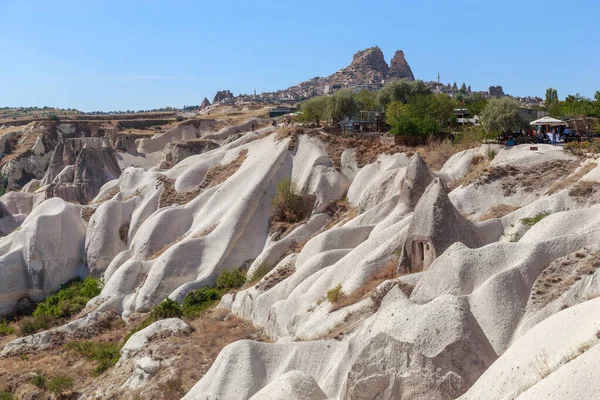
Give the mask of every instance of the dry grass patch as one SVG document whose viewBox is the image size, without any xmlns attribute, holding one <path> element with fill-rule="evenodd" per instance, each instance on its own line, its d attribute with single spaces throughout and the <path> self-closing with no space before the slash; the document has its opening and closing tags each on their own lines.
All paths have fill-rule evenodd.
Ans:
<svg viewBox="0 0 600 400">
<path fill-rule="evenodd" d="M 329 299 L 333 305 L 329 312 L 333 312 L 358 302 L 368 297 L 372 291 L 384 281 L 393 279 L 402 276 L 397 273 L 397 260 L 392 260 L 387 263 L 364 284 L 353 292 L 347 295 L 341 293 L 336 296 L 332 295 L 333 299 Z M 330 297 L 329 291 L 327 296 Z"/>
<path fill-rule="evenodd" d="M 578 182 L 581 178 L 595 168 L 598 165 L 595 163 L 589 163 L 579 169 L 576 173 L 571 174 L 560 180 L 555 182 L 549 189 L 546 194 L 553 194 L 572 186 Z"/>
<path fill-rule="evenodd" d="M 482 156 L 475 156 L 472 160 L 472 165 L 470 170 L 464 177 L 457 180 L 449 185 L 450 190 L 459 187 L 466 187 L 472 183 L 477 181 L 481 178 L 483 174 L 488 173 L 490 169 L 490 161 Z"/>
<path fill-rule="evenodd" d="M 170 358 L 174 360 L 170 374 L 180 379 L 180 383 L 184 393 L 190 390 L 192 386 L 206 374 L 223 348 L 236 341 L 243 340 L 251 340 L 265 342 L 270 341 L 261 331 L 255 328 L 251 322 L 240 318 L 224 309 L 212 309 L 205 312 L 198 318 L 187 322 L 194 328 L 192 334 L 184 336 L 171 336 L 164 341 L 152 357 Z M 162 398 L 164 387 L 156 387 L 152 390 L 147 390 L 142 393 L 143 398 Z M 153 378 L 154 382 L 165 382 L 164 376 L 168 371 L 161 371 L 157 377 Z"/>
<path fill-rule="evenodd" d="M 70 339 L 87 340 L 93 339 L 95 343 L 118 343 L 129 329 L 116 313 L 107 313 L 105 317 L 95 326 L 76 331 L 68 338 L 63 335 L 53 335 L 50 346 L 43 350 L 20 355 L 0 358 L 0 392 L 5 391 L 13 393 L 16 399 L 34 398 L 49 399 L 49 394 L 35 385 L 34 377 L 41 376 L 46 377 L 46 382 L 59 375 L 72 377 L 74 385 L 71 392 L 80 394 L 85 387 L 97 387 L 100 378 L 97 377 L 97 361 L 88 359 L 75 351 L 71 351 L 63 345 Z"/>
<path fill-rule="evenodd" d="M 328 205 L 325 211 L 330 215 L 330 219 L 326 225 L 325 230 L 329 229 L 336 225 L 340 224 L 340 226 L 356 217 L 358 214 L 358 208 L 350 205 L 347 200 L 341 200 L 332 202 Z"/>
<path fill-rule="evenodd" d="M 201 192 L 201 187 L 190 191 L 184 192 L 179 192 L 175 189 L 174 184 L 174 180 L 170 179 L 163 175 L 158 175 L 157 180 L 163 187 L 159 197 L 159 208 L 161 208 L 173 205 L 184 205 L 188 203 L 192 200 Z"/>
<path fill-rule="evenodd" d="M 472 183 L 477 186 L 487 185 L 500 180 L 501 187 L 505 196 L 510 196 L 515 194 L 518 190 L 522 190 L 527 193 L 546 192 L 556 181 L 556 176 L 567 176 L 573 173 L 579 164 L 577 161 L 570 161 L 557 160 L 529 165 L 520 166 L 508 165 L 496 166 L 485 169 Z"/>
<path fill-rule="evenodd" d="M 110 189 L 104 196 L 97 200 L 92 202 L 91 204 L 98 204 L 103 203 L 109 200 L 110 200 L 120 192 L 120 189 L 117 187 Z"/>
<path fill-rule="evenodd" d="M 557 259 L 541 272 L 534 282 L 527 306 L 527 311 L 530 312 L 540 309 L 559 297 L 584 277 L 593 275 L 600 266 L 600 251 L 592 252 L 584 248 L 573 253 L 561 258 Z"/>
<path fill-rule="evenodd" d="M 580 202 L 585 202 L 589 201 L 593 204 L 597 203 L 599 200 L 597 196 L 594 196 L 600 192 L 600 184 L 595 182 L 579 181 L 569 190 L 569 195 L 575 199 Z"/>
<path fill-rule="evenodd" d="M 185 236 L 186 235 L 181 235 L 172 242 L 165 244 L 162 248 L 157 251 L 151 256 L 145 259 L 146 260 L 153 260 L 159 257 L 160 256 L 173 245 L 181 241 Z"/>
<path fill-rule="evenodd" d="M 128 241 L 128 236 L 130 224 L 130 221 L 126 221 L 120 228 L 119 231 L 119 236 L 122 242 L 123 241 L 126 245 Z"/>
<path fill-rule="evenodd" d="M 216 229 L 216 228 L 218 225 L 219 224 L 214 224 L 205 229 L 201 232 L 193 236 L 193 238 L 200 238 L 206 236 Z"/>
<path fill-rule="evenodd" d="M 442 141 L 432 141 L 427 146 L 418 146 L 417 151 L 432 171 L 439 171 L 450 157 L 459 152 L 470 148 L 470 146 L 464 145 L 456 145 L 448 140 Z"/>
<path fill-rule="evenodd" d="M 95 207 L 82 207 L 81 210 L 80 215 L 83 220 L 87 222 L 89 222 L 93 214 L 95 213 L 96 209 Z"/>
<path fill-rule="evenodd" d="M 290 276 L 295 272 L 295 268 L 293 264 L 287 264 L 287 265 L 280 267 L 274 272 L 270 274 L 264 279 L 262 279 L 256 287 L 257 289 L 262 290 L 268 290 L 272 288 Z"/>
<path fill-rule="evenodd" d="M 315 338 L 310 340 L 324 340 L 329 339 L 342 340 L 344 337 L 353 332 L 360 326 L 361 322 L 367 318 L 373 313 L 366 309 L 359 311 L 348 313 L 344 319 L 344 321 L 340 324 L 331 329 L 326 333 Z"/>
<path fill-rule="evenodd" d="M 482 214 L 478 220 L 482 222 L 491 219 L 497 218 L 501 218 L 519 209 L 521 207 L 507 204 L 498 204 L 491 207 L 483 214 Z"/>
<path fill-rule="evenodd" d="M 208 170 L 200 187 L 203 188 L 207 188 L 215 186 L 223 182 L 234 174 L 241 166 L 245 160 L 248 152 L 247 149 L 243 149 L 233 161 L 228 164 L 224 165 L 217 165 L 213 166 Z"/>
</svg>

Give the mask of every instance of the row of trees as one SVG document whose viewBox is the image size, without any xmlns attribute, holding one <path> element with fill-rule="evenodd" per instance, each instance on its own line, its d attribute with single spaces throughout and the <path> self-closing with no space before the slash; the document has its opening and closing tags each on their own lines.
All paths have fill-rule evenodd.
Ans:
<svg viewBox="0 0 600 400">
<path fill-rule="evenodd" d="M 345 118 L 351 119 L 356 117 L 359 111 L 386 111 L 386 121 L 391 127 L 391 132 L 395 134 L 407 134 L 430 135 L 440 132 L 456 123 L 453 109 L 461 107 L 467 108 L 473 115 L 480 114 L 487 104 L 487 100 L 476 94 L 465 93 L 454 98 L 444 94 L 433 94 L 423 81 L 415 81 L 398 80 L 389 83 L 377 92 L 365 90 L 356 93 L 349 89 L 341 90 L 332 95 L 319 96 L 303 102 L 302 106 L 301 121 L 319 124 L 323 120 L 329 120 L 335 123 Z"/>
<path fill-rule="evenodd" d="M 600 117 L 600 91 L 596 91 L 593 99 L 587 98 L 579 94 L 567 96 L 564 101 L 559 101 L 557 90 L 549 87 L 546 92 L 546 107 L 551 116 L 559 118 L 560 117 Z"/>
<path fill-rule="evenodd" d="M 482 124 L 488 134 L 527 129 L 529 121 L 523 119 L 520 112 L 521 104 L 515 99 L 508 97 L 487 100 L 479 94 L 462 93 L 452 98 L 444 94 L 433 94 L 421 80 L 412 82 L 401 80 L 389 83 L 377 92 L 364 90 L 356 93 L 349 89 L 341 90 L 332 95 L 313 98 L 302 103 L 301 119 L 307 122 L 319 123 L 323 120 L 330 120 L 335 123 L 345 118 L 354 119 L 360 111 L 386 111 L 386 121 L 390 126 L 390 133 L 401 135 L 415 135 L 428 136 L 445 131 L 456 123 L 453 110 L 457 108 L 465 108 L 473 115 L 479 115 Z M 596 92 L 594 99 L 586 98 L 578 94 L 567 96 L 564 101 L 560 101 L 556 90 L 550 87 L 546 93 L 546 108 L 552 117 L 600 117 L 600 91 Z"/>
</svg>

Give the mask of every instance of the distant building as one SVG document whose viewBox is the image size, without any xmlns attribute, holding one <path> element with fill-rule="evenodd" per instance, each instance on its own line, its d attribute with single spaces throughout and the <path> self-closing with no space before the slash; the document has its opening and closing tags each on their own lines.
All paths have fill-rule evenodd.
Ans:
<svg viewBox="0 0 600 400">
<path fill-rule="evenodd" d="M 534 110 L 536 109 L 524 108 L 522 107 L 519 109 L 520 117 L 526 121 L 530 122 L 541 118 L 549 115 L 548 111 L 542 110 Z"/>
<path fill-rule="evenodd" d="M 462 124 L 460 125 L 471 124 L 478 125 L 479 123 L 479 117 L 477 116 L 472 115 L 468 109 L 464 108 L 458 108 L 453 110 L 453 112 L 456 118 L 457 123 Z"/>
<path fill-rule="evenodd" d="M 269 110 L 269 118 L 273 118 L 288 114 L 297 111 L 296 108 L 288 107 L 274 107 Z"/>
</svg>

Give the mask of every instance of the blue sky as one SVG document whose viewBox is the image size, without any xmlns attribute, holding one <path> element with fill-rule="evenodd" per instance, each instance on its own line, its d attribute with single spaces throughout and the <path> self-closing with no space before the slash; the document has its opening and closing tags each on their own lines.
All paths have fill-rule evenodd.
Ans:
<svg viewBox="0 0 600 400">
<path fill-rule="evenodd" d="M 0 0 L 0 106 L 54 106 L 84 110 L 141 109 L 199 104 L 205 96 L 211 100 L 217 90 L 228 89 L 237 94 L 282 89 L 315 76 L 326 76 L 349 64 L 355 51 L 377 45 L 382 49 L 388 62 L 396 49 L 402 49 L 416 77 L 427 81 L 436 79 L 439 70 L 443 82 L 466 82 L 475 90 L 484 90 L 491 85 L 502 85 L 508 94 L 543 96 L 549 86 L 558 89 L 559 97 L 577 93 L 591 97 L 600 87 L 600 2 L 596 0 L 549 1 L 531 0 L 487 1 L 483 0 L 355 1 L 319 0 L 290 1 L 86 0 Z"/>
</svg>

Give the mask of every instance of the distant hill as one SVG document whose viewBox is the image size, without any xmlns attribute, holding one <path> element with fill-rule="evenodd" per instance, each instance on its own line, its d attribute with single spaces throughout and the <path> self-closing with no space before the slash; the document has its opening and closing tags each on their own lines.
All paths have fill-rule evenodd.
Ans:
<svg viewBox="0 0 600 400">
<path fill-rule="evenodd" d="M 402 50 L 396 52 L 389 65 L 385 60 L 384 55 L 380 48 L 376 46 L 355 53 L 352 62 L 348 66 L 327 77 L 316 77 L 284 90 L 266 93 L 262 93 L 261 97 L 274 100 L 296 100 L 315 96 L 335 91 L 344 88 L 349 88 L 357 90 L 363 89 L 377 89 L 383 86 L 386 81 L 397 79 L 403 79 L 414 80 L 415 78 Z"/>
</svg>

